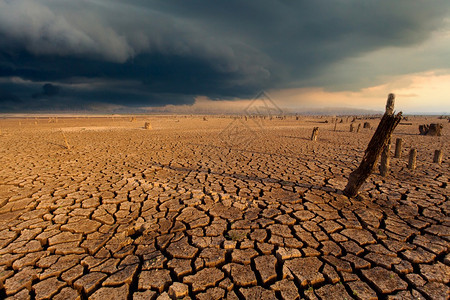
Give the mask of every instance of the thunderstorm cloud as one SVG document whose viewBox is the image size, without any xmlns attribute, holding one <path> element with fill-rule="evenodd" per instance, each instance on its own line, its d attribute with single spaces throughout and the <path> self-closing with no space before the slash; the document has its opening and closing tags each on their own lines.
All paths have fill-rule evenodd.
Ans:
<svg viewBox="0 0 450 300">
<path fill-rule="evenodd" d="M 132 107 L 192 104 L 197 96 L 205 96 L 211 99 L 229 99 L 250 97 L 262 89 L 278 89 L 316 86 L 331 90 L 363 88 L 383 72 L 387 74 L 401 74 L 414 71 L 426 71 L 430 66 L 422 59 L 409 61 L 406 69 L 402 64 L 378 71 L 361 68 L 337 68 L 343 62 L 382 49 L 398 48 L 411 49 L 429 40 L 433 33 L 448 25 L 450 6 L 449 0 L 424 1 L 420 0 L 338 0 L 297 1 L 291 0 L 207 1 L 155 0 L 145 1 L 89 0 L 69 1 L 45 0 L 0 0 L 0 111 L 89 108 L 92 103 L 99 103 Z M 450 68 L 448 60 L 435 59 L 433 67 Z M 338 69 L 346 74 L 335 74 Z"/>
</svg>

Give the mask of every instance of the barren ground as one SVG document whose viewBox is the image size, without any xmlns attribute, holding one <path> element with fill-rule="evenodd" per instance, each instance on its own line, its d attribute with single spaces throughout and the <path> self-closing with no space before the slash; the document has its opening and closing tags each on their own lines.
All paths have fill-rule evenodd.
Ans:
<svg viewBox="0 0 450 300">
<path fill-rule="evenodd" d="M 384 179 L 377 170 L 364 186 L 358 199 L 349 199 L 341 194 L 349 174 L 358 164 L 379 120 L 356 120 L 355 125 L 370 121 L 372 128 L 349 133 L 350 120 L 344 118 L 335 131 L 330 118 L 289 117 L 285 119 L 264 120 L 182 116 L 141 116 L 131 123 L 130 117 L 60 118 L 50 123 L 48 118 L 0 119 L 0 298 L 17 299 L 152 299 L 184 298 L 201 299 L 352 299 L 449 299 L 450 259 L 449 145 L 450 123 L 436 118 L 412 118 L 397 127 L 393 139 L 400 138 L 404 141 L 402 158 L 391 158 L 391 173 Z M 418 124 L 444 123 L 444 137 L 418 136 Z M 418 149 L 417 170 L 407 170 L 407 156 L 412 146 Z M 442 148 L 444 153 L 442 165 L 432 163 L 434 150 Z M 319 126 L 318 141 L 309 140 L 313 126 Z M 143 130 L 145 121 L 151 121 L 153 130 Z"/>
</svg>

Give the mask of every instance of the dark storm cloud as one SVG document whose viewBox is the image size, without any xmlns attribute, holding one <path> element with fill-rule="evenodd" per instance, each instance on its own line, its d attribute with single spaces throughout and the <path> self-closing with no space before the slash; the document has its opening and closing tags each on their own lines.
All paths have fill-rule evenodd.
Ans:
<svg viewBox="0 0 450 300">
<path fill-rule="evenodd" d="M 136 106 L 193 103 L 195 96 L 202 95 L 214 98 L 249 97 L 261 89 L 296 87 L 326 83 L 328 88 L 339 88 L 323 76 L 328 67 L 346 58 L 358 56 L 383 47 L 407 47 L 423 42 L 448 16 L 450 1 L 436 0 L 431 3 L 419 0 L 388 0 L 292 1 L 287 0 L 229 1 L 141 1 L 86 0 L 74 1 L 0 0 L 0 79 L 5 83 L 19 78 L 24 82 L 14 83 L 25 90 L 31 86 L 40 87 L 47 83 L 62 89 L 50 97 L 40 90 L 24 95 L 16 89 L 4 90 L 0 102 L 10 102 L 13 96 L 26 102 L 46 99 L 42 106 L 63 103 L 68 106 L 82 102 L 100 102 Z M 362 82 L 360 72 L 345 75 L 357 88 Z M 39 97 L 30 97 L 33 93 Z"/>
<path fill-rule="evenodd" d="M 37 98 L 48 97 L 52 97 L 57 96 L 60 92 L 60 87 L 56 85 L 54 85 L 50 83 L 47 83 L 42 86 L 42 90 L 41 92 L 32 94 L 32 98 L 36 99 Z"/>
</svg>

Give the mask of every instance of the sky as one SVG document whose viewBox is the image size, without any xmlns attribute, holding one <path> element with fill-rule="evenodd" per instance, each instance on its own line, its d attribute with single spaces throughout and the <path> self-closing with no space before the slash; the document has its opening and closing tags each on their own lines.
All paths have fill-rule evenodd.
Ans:
<svg viewBox="0 0 450 300">
<path fill-rule="evenodd" d="M 266 91 L 278 106 L 289 111 L 303 111 L 316 108 L 343 107 L 383 111 L 388 93 L 396 93 L 396 109 L 409 113 L 450 113 L 450 0 L 314 0 L 249 0 L 245 1 L 191 0 L 131 0 L 127 1 L 111 0 L 0 0 L 0 112 L 87 111 L 103 112 L 148 111 L 183 111 L 240 109 L 261 91 Z"/>
</svg>

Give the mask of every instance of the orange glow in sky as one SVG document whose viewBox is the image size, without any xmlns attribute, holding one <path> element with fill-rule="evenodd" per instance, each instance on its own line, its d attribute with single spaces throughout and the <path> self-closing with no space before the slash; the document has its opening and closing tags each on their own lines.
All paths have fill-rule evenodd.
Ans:
<svg viewBox="0 0 450 300">
<path fill-rule="evenodd" d="M 343 92 L 331 92 L 318 88 L 294 89 L 276 91 L 272 91 L 271 94 L 280 107 L 294 108 L 339 107 L 360 108 L 378 110 L 383 110 L 387 95 L 392 92 L 396 95 L 396 109 L 409 113 L 421 112 L 426 113 L 450 113 L 450 74 L 443 74 L 436 71 L 416 74 L 411 74 L 393 78 L 387 83 L 380 85 L 369 87 L 357 92 L 341 91 Z"/>
</svg>

